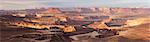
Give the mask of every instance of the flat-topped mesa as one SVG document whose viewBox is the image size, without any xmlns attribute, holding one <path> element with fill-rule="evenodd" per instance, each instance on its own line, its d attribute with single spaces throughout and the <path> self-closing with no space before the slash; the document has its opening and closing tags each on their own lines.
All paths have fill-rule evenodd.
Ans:
<svg viewBox="0 0 150 42">
<path fill-rule="evenodd" d="M 107 29 L 108 26 L 105 24 L 101 22 L 95 22 L 87 26 L 94 29 Z"/>
<path fill-rule="evenodd" d="M 53 14 L 57 14 L 61 13 L 59 10 L 59 8 L 48 8 L 47 12 Z"/>
<path fill-rule="evenodd" d="M 51 25 L 52 24 L 56 24 L 56 23 L 61 21 L 66 22 L 67 20 L 67 16 L 59 16 L 55 15 L 57 16 L 48 16 L 42 17 L 30 18 L 25 18 L 23 19 L 24 21 L 33 22 L 41 24 L 47 24 Z"/>
<path fill-rule="evenodd" d="M 75 26 L 64 25 L 66 26 L 62 25 L 44 25 L 33 23 L 26 22 L 21 21 L 17 22 L 10 22 L 9 24 L 18 26 L 23 27 L 27 27 L 37 29 L 54 29 L 50 27 L 58 27 L 58 28 L 63 30 L 65 32 L 72 32 L 76 31 L 74 27 Z"/>
<path fill-rule="evenodd" d="M 121 28 L 125 26 L 123 25 L 126 25 L 127 20 L 125 19 L 113 19 L 112 18 L 98 22 L 95 22 L 91 24 L 88 25 L 88 27 L 95 29 L 121 29 Z"/>
<path fill-rule="evenodd" d="M 27 18 L 23 19 L 24 21 L 33 22 L 41 24 L 55 24 L 56 21 L 58 21 L 58 18 L 50 17 L 52 18 Z"/>
</svg>

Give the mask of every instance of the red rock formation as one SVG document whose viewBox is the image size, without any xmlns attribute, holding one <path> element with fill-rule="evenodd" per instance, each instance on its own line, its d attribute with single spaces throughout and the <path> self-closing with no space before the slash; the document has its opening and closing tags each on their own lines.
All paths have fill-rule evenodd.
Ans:
<svg viewBox="0 0 150 42">
<path fill-rule="evenodd" d="M 57 14 L 57 13 L 61 13 L 58 8 L 48 8 L 48 13 Z"/>
<path fill-rule="evenodd" d="M 126 14 L 130 15 L 133 14 L 150 14 L 150 11 L 149 13 L 150 9 L 148 8 L 99 8 L 101 14 Z"/>
<path fill-rule="evenodd" d="M 110 8 L 99 8 L 100 13 L 103 14 L 110 14 L 111 12 L 110 13 Z"/>
</svg>

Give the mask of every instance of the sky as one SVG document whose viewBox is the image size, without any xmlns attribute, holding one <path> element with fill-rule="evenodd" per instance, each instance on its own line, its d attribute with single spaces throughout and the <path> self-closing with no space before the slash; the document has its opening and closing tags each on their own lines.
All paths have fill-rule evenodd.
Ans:
<svg viewBox="0 0 150 42">
<path fill-rule="evenodd" d="M 146 7 L 150 8 L 150 0 L 0 0 L 0 9 L 5 9 L 3 10 L 7 9 L 5 10 L 9 9 L 7 10 L 12 9 L 29 9 L 34 8 L 49 7 L 124 7 L 122 8 L 127 7 Z"/>
</svg>

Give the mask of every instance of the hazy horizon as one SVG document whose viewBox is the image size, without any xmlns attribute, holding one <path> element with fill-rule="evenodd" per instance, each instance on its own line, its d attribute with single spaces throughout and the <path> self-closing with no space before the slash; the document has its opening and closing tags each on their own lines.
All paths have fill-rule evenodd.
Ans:
<svg viewBox="0 0 150 42">
<path fill-rule="evenodd" d="M 51 7 L 119 7 L 123 8 L 134 7 L 141 7 L 145 8 L 146 7 L 150 8 L 150 0 L 0 0 L 0 10 L 3 9 L 3 10 L 16 9 L 26 9 L 37 8 L 46 7 L 44 8 Z"/>
</svg>

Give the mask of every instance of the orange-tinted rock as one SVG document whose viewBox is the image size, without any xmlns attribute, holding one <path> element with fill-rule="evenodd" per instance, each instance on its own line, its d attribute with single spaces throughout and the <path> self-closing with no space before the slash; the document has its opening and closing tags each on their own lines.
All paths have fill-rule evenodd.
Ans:
<svg viewBox="0 0 150 42">
<path fill-rule="evenodd" d="M 50 13 L 54 14 L 61 13 L 58 8 L 49 8 L 48 11 L 48 13 Z"/>
</svg>

